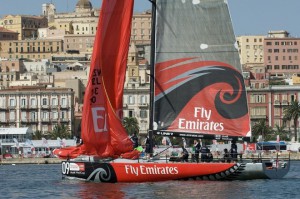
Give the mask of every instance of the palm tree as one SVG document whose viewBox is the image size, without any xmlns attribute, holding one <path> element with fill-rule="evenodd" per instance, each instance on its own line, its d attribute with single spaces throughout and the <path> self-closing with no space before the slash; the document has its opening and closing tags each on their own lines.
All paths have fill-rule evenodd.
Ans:
<svg viewBox="0 0 300 199">
<path fill-rule="evenodd" d="M 129 135 L 133 134 L 134 133 L 138 133 L 139 131 L 139 125 L 137 119 L 133 117 L 124 117 L 123 120 L 123 125 Z"/>
<path fill-rule="evenodd" d="M 275 127 L 274 134 L 270 136 L 270 139 L 268 140 L 276 140 L 277 136 L 278 134 L 280 139 L 281 140 L 289 141 L 288 133 L 289 132 L 285 130 L 285 126 L 283 126 L 275 125 Z"/>
<path fill-rule="evenodd" d="M 70 134 L 67 126 L 65 125 L 58 125 L 54 126 L 52 133 L 51 131 L 50 133 L 50 138 L 53 139 L 57 139 L 58 137 L 61 138 L 70 138 Z"/>
<path fill-rule="evenodd" d="M 294 126 L 294 133 L 295 141 L 298 142 L 297 134 L 298 120 L 298 119 L 300 115 L 300 105 L 298 101 L 299 100 L 295 100 L 291 102 L 291 104 L 284 108 L 284 119 L 289 121 L 293 120 Z"/>
<path fill-rule="evenodd" d="M 43 136 L 43 135 L 42 131 L 37 130 L 37 131 L 34 132 L 32 139 L 35 140 L 41 140 Z"/>
<path fill-rule="evenodd" d="M 265 139 L 267 135 L 271 134 L 273 131 L 273 129 L 266 124 L 266 120 L 262 119 L 260 120 L 254 125 L 252 129 L 253 135 L 253 136 L 257 137 L 257 136 L 261 135 L 263 140 Z"/>
</svg>

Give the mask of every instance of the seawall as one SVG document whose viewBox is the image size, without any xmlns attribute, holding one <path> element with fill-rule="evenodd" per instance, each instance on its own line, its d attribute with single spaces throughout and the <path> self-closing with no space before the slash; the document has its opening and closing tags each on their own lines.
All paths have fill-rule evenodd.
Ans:
<svg viewBox="0 0 300 199">
<path fill-rule="evenodd" d="M 11 164 L 59 164 L 64 160 L 57 158 L 9 158 L 7 159 L 0 159 L 0 165 Z M 283 159 L 300 160 L 300 152 L 290 152 L 292 153 L 284 152 L 280 152 L 279 154 L 278 152 L 278 157 L 279 159 Z M 260 154 L 262 159 L 276 159 L 277 155 L 277 153 L 275 152 L 264 152 Z M 246 154 L 243 154 L 242 159 L 256 159 L 259 157 L 258 153 L 250 153 Z M 222 154 L 217 154 L 213 153 L 214 159 L 217 160 L 222 158 Z"/>
<path fill-rule="evenodd" d="M 10 158 L 8 159 L 4 159 L 0 160 L 0 164 L 32 164 L 60 164 L 62 160 L 63 159 L 53 158 Z"/>
</svg>

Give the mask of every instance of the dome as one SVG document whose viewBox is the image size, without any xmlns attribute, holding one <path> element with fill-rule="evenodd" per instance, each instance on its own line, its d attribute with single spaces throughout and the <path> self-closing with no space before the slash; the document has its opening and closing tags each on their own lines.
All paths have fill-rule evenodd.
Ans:
<svg viewBox="0 0 300 199">
<path fill-rule="evenodd" d="M 92 9 L 92 5 L 90 1 L 88 0 L 79 0 L 76 5 L 76 8 L 87 9 Z"/>
</svg>

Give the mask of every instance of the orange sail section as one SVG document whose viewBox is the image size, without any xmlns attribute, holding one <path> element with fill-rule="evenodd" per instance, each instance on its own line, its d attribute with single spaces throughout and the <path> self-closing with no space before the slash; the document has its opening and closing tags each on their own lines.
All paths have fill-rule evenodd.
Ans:
<svg viewBox="0 0 300 199">
<path fill-rule="evenodd" d="M 57 151 L 55 153 L 62 157 L 75 157 L 81 154 L 90 155 L 96 155 L 100 157 L 115 157 L 132 150 L 133 146 L 122 124 L 123 91 L 129 46 L 134 0 L 103 0 L 96 36 L 94 44 L 88 83 L 85 91 L 81 134 L 84 144 L 79 147 Z"/>
</svg>

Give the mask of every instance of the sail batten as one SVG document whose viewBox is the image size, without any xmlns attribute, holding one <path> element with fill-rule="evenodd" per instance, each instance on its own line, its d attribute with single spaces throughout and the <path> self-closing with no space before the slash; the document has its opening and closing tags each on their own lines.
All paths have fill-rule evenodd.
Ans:
<svg viewBox="0 0 300 199">
<path fill-rule="evenodd" d="M 244 137 L 249 136 L 250 128 L 250 121 L 248 111 L 246 90 L 241 72 L 242 71 L 227 3 L 222 0 L 180 1 L 156 0 L 155 64 L 154 121 L 157 128 L 154 133 L 164 135 L 185 135 L 188 137 L 209 137 L 218 138 L 222 135 L 224 138 L 231 137 Z"/>
</svg>

